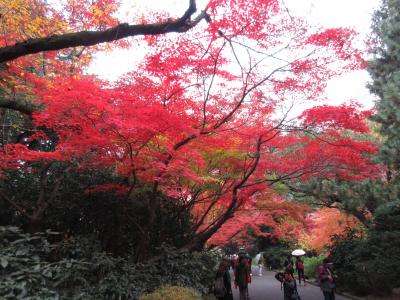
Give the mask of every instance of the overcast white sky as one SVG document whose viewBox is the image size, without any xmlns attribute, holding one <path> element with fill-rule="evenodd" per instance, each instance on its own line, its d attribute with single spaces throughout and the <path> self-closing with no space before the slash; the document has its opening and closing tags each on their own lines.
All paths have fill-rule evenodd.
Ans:
<svg viewBox="0 0 400 300">
<path fill-rule="evenodd" d="M 291 14 L 304 17 L 312 25 L 319 25 L 325 27 L 352 27 L 365 37 L 370 33 L 370 27 L 371 17 L 374 10 L 379 7 L 380 0 L 283 0 Z M 369 79 L 369 77 L 366 71 L 357 71 L 338 79 L 332 80 L 328 85 L 327 93 L 331 102 L 337 104 L 350 99 L 355 99 L 363 104 L 367 107 L 371 107 L 373 103 L 373 97 L 368 91 L 365 86 Z M 105 79 L 114 80 L 134 67 L 136 63 L 144 56 L 144 52 L 137 49 L 118 50 L 105 54 L 98 54 L 88 71 Z M 180 16 L 186 10 L 189 0 L 123 0 L 123 5 L 121 11 L 121 20 L 132 23 L 133 17 L 130 12 L 146 14 L 146 9 L 151 10 L 165 10 L 176 16 Z M 199 11 L 203 8 L 207 0 L 197 0 L 197 4 Z"/>
</svg>

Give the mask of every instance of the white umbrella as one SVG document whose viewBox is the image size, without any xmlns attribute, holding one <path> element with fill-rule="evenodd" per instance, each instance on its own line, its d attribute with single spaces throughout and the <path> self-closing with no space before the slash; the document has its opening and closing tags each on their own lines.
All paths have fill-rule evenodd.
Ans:
<svg viewBox="0 0 400 300">
<path fill-rule="evenodd" d="M 292 254 L 294 256 L 301 256 L 306 254 L 307 253 L 303 250 L 301 249 L 297 249 L 293 251 Z"/>
</svg>

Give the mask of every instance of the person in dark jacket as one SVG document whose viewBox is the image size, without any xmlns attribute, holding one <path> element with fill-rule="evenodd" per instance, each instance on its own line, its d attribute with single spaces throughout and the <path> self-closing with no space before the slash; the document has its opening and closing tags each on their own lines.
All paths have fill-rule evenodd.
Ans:
<svg viewBox="0 0 400 300">
<path fill-rule="evenodd" d="M 287 261 L 285 263 L 285 270 L 286 270 L 290 273 L 293 278 L 294 276 L 294 263 L 292 258 L 290 256 Z"/>
<path fill-rule="evenodd" d="M 335 300 L 335 287 L 336 289 L 335 280 L 335 276 L 333 270 L 333 266 L 329 259 L 325 258 L 323 261 L 323 263 L 319 268 L 319 284 L 325 300 Z"/>
<path fill-rule="evenodd" d="M 250 276 L 252 276 L 252 257 L 248 254 L 246 254 L 246 257 L 248 261 L 249 269 Z"/>
<path fill-rule="evenodd" d="M 298 293 L 297 288 L 296 280 L 294 278 L 291 274 L 291 270 L 287 269 L 282 273 L 280 272 L 275 275 L 275 278 L 282 283 L 284 294 L 284 300 L 301 300 Z"/>
<path fill-rule="evenodd" d="M 247 300 L 248 298 L 248 285 L 251 281 L 249 269 L 248 260 L 245 256 L 239 256 L 239 261 L 236 267 L 235 268 L 235 287 L 239 287 L 240 300 Z"/>
<path fill-rule="evenodd" d="M 227 261 L 222 261 L 219 266 L 218 270 L 216 274 L 215 281 L 216 282 L 222 278 L 223 285 L 224 287 L 224 291 L 223 295 L 220 294 L 216 295 L 218 294 L 215 295 L 218 300 L 233 300 L 232 290 L 231 283 L 231 278 L 229 272 L 229 266 Z"/>
</svg>

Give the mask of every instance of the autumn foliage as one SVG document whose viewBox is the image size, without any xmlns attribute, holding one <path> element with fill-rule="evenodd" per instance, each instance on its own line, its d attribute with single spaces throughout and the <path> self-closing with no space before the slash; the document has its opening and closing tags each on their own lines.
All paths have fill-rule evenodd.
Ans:
<svg viewBox="0 0 400 300">
<path fill-rule="evenodd" d="M 364 67 L 360 52 L 351 45 L 356 32 L 346 29 L 317 29 L 308 27 L 305 21 L 290 16 L 277 0 L 223 1 L 209 1 L 206 10 L 208 22 L 202 22 L 187 33 L 136 38 L 135 42 L 147 48 L 146 57 L 135 69 L 112 84 L 85 74 L 83 67 L 87 65 L 94 49 L 81 47 L 21 57 L 2 66 L 2 91 L 11 102 L 23 97 L 23 102 L 33 105 L 29 118 L 32 123 L 28 139 L 1 143 L 0 168 L 4 171 L 14 169 L 33 172 L 52 162 L 61 162 L 76 170 L 111 170 L 115 176 L 125 178 L 125 182 L 104 184 L 89 189 L 91 193 L 109 190 L 128 200 L 135 191 L 145 188 L 182 200 L 182 206 L 191 210 L 196 234 L 192 246 L 201 247 L 221 228 L 221 232 L 213 237 L 212 243 L 223 243 L 231 236 L 243 235 L 248 225 L 260 234 L 258 225 L 265 224 L 275 227 L 278 235 L 298 234 L 306 208 L 285 201 L 274 190 L 275 184 L 295 179 L 306 181 L 315 176 L 353 180 L 368 178 L 375 169 L 369 157 L 377 150 L 372 143 L 348 137 L 348 132 L 364 133 L 368 131 L 365 120 L 371 112 L 362 110 L 354 103 L 335 107 L 323 104 L 296 114 L 293 104 L 324 99 L 324 87 L 328 80 L 346 71 Z M 66 1 L 65 14 L 38 1 L 3 2 L 3 9 L 17 10 L 20 21 L 2 11 L 8 25 L 2 27 L 1 46 L 28 38 L 81 29 L 102 28 L 115 25 L 118 21 L 113 15 L 117 8 L 116 1 L 102 1 Z M 31 146 L 33 141 L 55 145 L 51 151 L 41 151 Z M 164 22 L 168 16 L 154 13 L 143 22 Z M 157 202 L 149 202 L 149 210 L 157 209 Z M 151 230 L 151 217 L 146 229 Z"/>
<path fill-rule="evenodd" d="M 303 232 L 313 225 L 308 218 L 309 208 L 307 205 L 302 205 L 295 202 L 286 201 L 281 197 L 274 194 L 265 194 L 262 196 L 256 197 L 244 205 L 235 213 L 235 217 L 228 220 L 208 242 L 211 245 L 224 245 L 228 243 L 234 243 L 250 247 L 256 237 L 263 237 L 272 240 L 278 239 L 290 242 L 295 242 L 301 236 Z M 262 230 L 266 228 L 269 230 Z"/>
<path fill-rule="evenodd" d="M 332 208 L 322 208 L 311 214 L 312 225 L 308 233 L 303 234 L 300 238 L 300 242 L 306 249 L 310 249 L 315 250 L 320 253 L 323 253 L 327 251 L 327 246 L 332 245 L 332 236 L 337 235 L 341 235 L 345 233 L 347 229 L 357 227 L 355 226 L 362 227 L 362 225 L 357 221 L 355 217 L 341 213 L 338 209 Z"/>
</svg>

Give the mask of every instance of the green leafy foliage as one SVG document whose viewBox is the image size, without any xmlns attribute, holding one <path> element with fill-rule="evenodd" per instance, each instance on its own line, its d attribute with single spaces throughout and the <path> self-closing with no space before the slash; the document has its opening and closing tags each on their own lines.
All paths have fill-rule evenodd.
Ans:
<svg viewBox="0 0 400 300">
<path fill-rule="evenodd" d="M 263 254 L 267 267 L 269 267 L 273 269 L 281 269 L 284 267 L 285 263 L 290 256 L 291 252 L 289 248 L 283 245 L 278 245 L 278 246 L 266 248 L 263 252 Z"/>
<path fill-rule="evenodd" d="M 4 299 L 45 299 L 49 297 L 52 299 L 58 299 L 60 294 L 57 290 L 67 288 L 82 279 L 80 272 L 84 270 L 88 267 L 88 263 L 84 261 L 71 258 L 63 258 L 56 260 L 53 255 L 57 252 L 57 245 L 49 242 L 56 234 L 51 232 L 41 233 L 37 233 L 33 235 L 23 233 L 16 227 L 0 227 L 0 260 L 1 264 L 0 271 L 0 296 Z"/>
<path fill-rule="evenodd" d="M 380 293 L 388 293 L 394 288 L 400 286 L 400 254 L 398 250 L 400 249 L 400 201 L 394 201 L 379 207 L 376 212 L 373 226 L 369 232 L 369 238 L 367 242 L 367 247 L 362 250 L 368 249 L 368 250 L 372 255 L 373 259 L 369 262 L 372 267 L 371 275 L 373 288 Z"/>
<path fill-rule="evenodd" d="M 376 189 L 367 189 L 363 195 L 363 199 L 380 199 L 374 203 L 375 207 L 371 210 L 373 217 L 367 228 L 367 235 L 363 238 L 349 230 L 346 235 L 334 237 L 334 245 L 331 252 L 331 256 L 336 266 L 339 286 L 345 289 L 361 294 L 376 294 L 387 295 L 391 293 L 393 289 L 400 286 L 400 255 L 398 250 L 400 246 L 400 225 L 399 178 L 400 162 L 399 157 L 400 141 L 399 137 L 400 121 L 399 110 L 400 84 L 400 44 L 398 38 L 400 31 L 400 2 L 395 0 L 383 0 L 381 8 L 376 11 L 373 22 L 375 45 L 373 52 L 375 56 L 368 64 L 368 70 L 373 80 L 369 89 L 378 96 L 377 111 L 372 119 L 380 124 L 379 131 L 383 138 L 377 160 L 385 166 L 386 175 L 385 182 Z"/>
<path fill-rule="evenodd" d="M 362 239 L 361 235 L 354 230 L 348 230 L 345 235 L 333 237 L 334 244 L 332 248 L 330 257 L 334 264 L 338 277 L 337 281 L 339 288 L 353 292 L 362 295 L 370 294 L 385 295 L 389 295 L 393 288 L 400 286 L 400 256 L 398 252 L 400 245 L 400 202 L 397 201 L 386 204 L 378 208 L 372 225 L 366 237 Z"/>
<path fill-rule="evenodd" d="M 341 289 L 350 291 L 359 294 L 366 294 L 370 291 L 366 270 L 365 262 L 369 257 L 361 258 L 361 249 L 365 246 L 365 242 L 356 231 L 348 229 L 343 235 L 335 235 L 332 239 L 334 243 L 331 249 L 330 258 L 334 265 L 334 269 L 337 276 L 337 286 Z"/>
<path fill-rule="evenodd" d="M 40 204 L 39 197 L 43 191 L 48 194 L 45 211 L 35 224 L 20 211 L 16 212 L 12 206 L 0 196 L 0 225 L 6 226 L 11 224 L 20 227 L 29 232 L 39 231 L 48 228 L 71 235 L 90 235 L 95 234 L 101 245 L 102 250 L 121 256 L 134 252 L 139 253 L 140 241 L 147 237 L 148 241 L 147 247 L 140 250 L 147 253 L 148 257 L 160 254 L 156 250 L 164 243 L 180 248 L 191 239 L 193 235 L 190 208 L 183 207 L 180 198 L 171 198 L 160 192 L 154 193 L 145 187 L 138 189 L 128 197 L 120 195 L 113 190 L 102 190 L 98 188 L 111 182 L 117 186 L 126 183 L 122 178 L 114 175 L 108 170 L 93 172 L 85 171 L 79 172 L 70 170 L 64 175 L 65 163 L 53 163 L 48 170 L 47 179 L 47 188 L 42 191 L 40 163 L 37 170 L 32 168 L 32 173 L 22 169 L 8 171 L 6 175 L 0 182 L 0 191 L 13 191 L 9 197 L 18 206 L 29 215 L 34 215 L 39 209 Z M 151 210 L 154 210 L 155 220 L 151 228 L 146 228 Z M 51 190 L 61 177 L 63 183 L 53 194 Z"/>
<path fill-rule="evenodd" d="M 1 240 L 0 249 L 0 297 L 6 299 L 128 299 L 128 297 L 137 297 L 143 293 L 150 292 L 162 285 L 168 284 L 194 288 L 205 293 L 212 283 L 217 259 L 217 255 L 212 252 L 198 253 L 179 252 L 170 247 L 164 246 L 158 251 L 162 254 L 144 263 L 135 263 L 131 256 L 121 257 L 116 257 L 103 252 L 98 241 L 90 236 L 70 237 L 66 239 L 59 235 L 51 232 L 31 234 L 26 234 L 16 227 L 0 227 Z"/>
<path fill-rule="evenodd" d="M 400 191 L 396 186 L 385 184 L 378 179 L 355 182 L 333 179 L 325 179 L 317 178 L 306 183 L 300 182 L 292 186 L 297 200 L 303 202 L 324 207 L 330 207 L 334 206 L 342 211 L 355 217 L 362 223 L 366 225 L 370 222 L 369 214 L 374 214 L 377 207 L 387 202 L 400 196 Z"/>
<path fill-rule="evenodd" d="M 317 277 L 318 268 L 322 263 L 324 256 L 315 256 L 311 257 L 303 257 L 304 269 L 304 273 L 307 279 L 313 279 Z"/>
<path fill-rule="evenodd" d="M 380 149 L 380 158 L 390 170 L 400 170 L 399 152 L 400 146 L 399 132 L 400 124 L 399 106 L 400 92 L 400 60 L 399 56 L 400 50 L 400 44 L 398 38 L 400 31 L 400 3 L 396 0 L 384 0 L 380 9 L 375 13 L 373 25 L 376 41 L 376 45 L 373 50 L 375 55 L 374 59 L 369 62 L 368 66 L 368 70 L 373 80 L 370 86 L 370 90 L 379 97 L 380 101 L 377 102 L 377 112 L 373 119 L 381 125 L 380 132 L 385 137 Z"/>
</svg>

